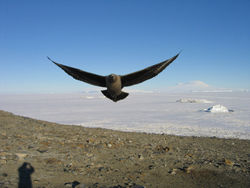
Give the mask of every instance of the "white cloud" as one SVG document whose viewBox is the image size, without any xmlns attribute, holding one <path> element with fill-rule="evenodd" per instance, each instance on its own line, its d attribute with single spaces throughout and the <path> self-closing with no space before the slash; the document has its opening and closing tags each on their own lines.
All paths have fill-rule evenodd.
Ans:
<svg viewBox="0 0 250 188">
<path fill-rule="evenodd" d="M 201 81 L 197 80 L 196 81 L 192 81 L 183 83 L 178 83 L 177 85 L 182 87 L 185 86 L 185 87 L 190 86 L 188 87 L 192 86 L 190 87 L 206 88 L 211 87 L 209 85 Z"/>
<path fill-rule="evenodd" d="M 206 99 L 196 99 L 186 98 L 182 98 L 178 100 L 175 102 L 186 103 L 213 103 L 213 101 L 210 101 Z"/>
<path fill-rule="evenodd" d="M 173 86 L 168 88 L 167 91 L 172 92 L 230 92 L 233 90 L 222 88 L 217 88 L 213 86 L 207 84 L 201 81 L 197 80 L 195 81 L 186 82 L 182 83 L 179 83 L 175 86 Z"/>
</svg>

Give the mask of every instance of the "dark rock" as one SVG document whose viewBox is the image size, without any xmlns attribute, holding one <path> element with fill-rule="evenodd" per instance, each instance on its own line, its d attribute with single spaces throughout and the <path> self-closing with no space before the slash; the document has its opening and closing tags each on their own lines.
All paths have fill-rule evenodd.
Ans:
<svg viewBox="0 0 250 188">
<path fill-rule="evenodd" d="M 233 166 L 237 167 L 241 167 L 241 165 L 237 163 L 234 163 Z"/>
<path fill-rule="evenodd" d="M 48 147 L 44 146 L 41 147 L 36 150 L 41 153 L 44 153 L 48 151 Z"/>
<path fill-rule="evenodd" d="M 120 185 L 116 185 L 116 186 L 109 187 L 112 188 L 127 188 L 125 187 Z"/>
<path fill-rule="evenodd" d="M 136 185 L 131 186 L 131 188 L 146 188 L 144 186 L 135 184 Z"/>
<path fill-rule="evenodd" d="M 94 184 L 93 185 L 92 187 L 94 188 L 98 188 L 99 187 L 99 183 L 98 182 Z"/>
<path fill-rule="evenodd" d="M 6 173 L 2 173 L 3 178 L 4 177 L 7 177 L 9 175 Z"/>
<path fill-rule="evenodd" d="M 77 185 L 80 185 L 80 182 L 76 181 L 72 181 L 74 182 L 70 182 L 64 183 L 64 186 L 69 187 L 75 188 Z"/>
<path fill-rule="evenodd" d="M 150 170 L 154 168 L 154 166 L 153 165 L 149 165 L 148 168 L 149 170 L 150 168 Z"/>
<path fill-rule="evenodd" d="M 100 171 L 100 172 L 104 170 L 104 167 L 100 167 L 99 166 L 98 171 Z"/>
<path fill-rule="evenodd" d="M 171 149 L 169 147 L 165 146 L 165 147 L 161 145 L 157 145 L 154 150 L 154 153 L 162 154 L 167 152 Z"/>
</svg>

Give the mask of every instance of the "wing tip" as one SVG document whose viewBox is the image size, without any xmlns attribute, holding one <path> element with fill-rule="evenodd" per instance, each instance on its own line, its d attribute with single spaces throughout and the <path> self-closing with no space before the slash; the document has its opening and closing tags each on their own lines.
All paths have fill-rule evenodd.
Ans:
<svg viewBox="0 0 250 188">
<path fill-rule="evenodd" d="M 181 49 L 181 51 L 171 58 L 170 57 L 169 61 L 172 62 L 179 56 L 182 51 Z"/>
<path fill-rule="evenodd" d="M 48 56 L 47 55 L 47 59 L 53 62 L 54 64 L 54 61 Z"/>
<path fill-rule="evenodd" d="M 53 62 L 52 59 L 51 60 L 49 56 L 47 56 L 47 59 Z"/>
<path fill-rule="evenodd" d="M 51 59 L 51 58 L 47 56 L 48 59 L 52 62 L 58 66 L 61 64 L 57 63 Z"/>
<path fill-rule="evenodd" d="M 178 53 L 172 58 L 177 58 L 181 53 L 183 50 L 180 50 L 179 53 Z"/>
</svg>

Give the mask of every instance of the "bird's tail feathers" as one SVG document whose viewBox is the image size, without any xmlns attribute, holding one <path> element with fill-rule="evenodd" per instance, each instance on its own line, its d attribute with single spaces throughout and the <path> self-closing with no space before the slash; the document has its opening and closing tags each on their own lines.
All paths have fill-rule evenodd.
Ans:
<svg viewBox="0 0 250 188">
<path fill-rule="evenodd" d="M 117 95 L 117 100 L 121 100 L 125 98 L 130 94 L 125 92 L 120 92 L 122 93 L 118 96 Z"/>
<path fill-rule="evenodd" d="M 121 92 L 121 94 L 115 97 L 111 96 L 109 92 L 107 91 L 109 90 L 101 90 L 101 91 L 103 94 L 104 95 L 108 98 L 115 102 L 116 102 L 125 98 L 129 95 L 129 93 L 123 92 Z"/>
</svg>

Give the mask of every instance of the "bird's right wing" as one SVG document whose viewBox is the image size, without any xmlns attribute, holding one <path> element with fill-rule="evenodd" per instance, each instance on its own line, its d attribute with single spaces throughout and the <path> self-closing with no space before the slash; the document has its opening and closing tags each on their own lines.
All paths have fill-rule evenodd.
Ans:
<svg viewBox="0 0 250 188">
<path fill-rule="evenodd" d="M 157 64 L 151 66 L 139 71 L 125 75 L 122 75 L 121 78 L 122 83 L 122 87 L 129 86 L 131 86 L 142 82 L 154 77 L 160 73 L 162 71 L 177 58 L 179 54 L 177 54 L 177 55 L 167 60 Z"/>
<path fill-rule="evenodd" d="M 106 87 L 106 85 L 105 76 L 98 75 L 91 73 L 83 71 L 82 70 L 71 67 L 57 63 L 56 62 L 52 60 L 48 57 L 48 59 L 65 71 L 65 72 L 71 76 L 75 79 L 88 83 L 93 85 L 102 87 Z"/>
</svg>

